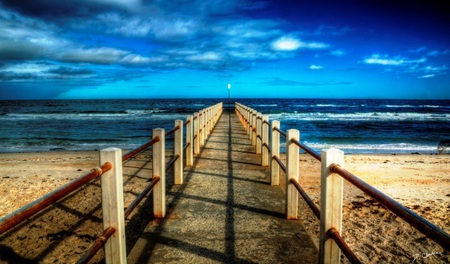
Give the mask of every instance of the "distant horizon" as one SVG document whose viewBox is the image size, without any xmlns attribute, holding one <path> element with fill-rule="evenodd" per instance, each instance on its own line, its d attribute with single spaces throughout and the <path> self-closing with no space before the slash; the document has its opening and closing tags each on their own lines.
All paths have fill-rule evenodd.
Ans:
<svg viewBox="0 0 450 264">
<path fill-rule="evenodd" d="M 303 97 L 305 98 L 294 97 L 290 98 L 286 97 L 243 97 L 239 98 L 230 98 L 233 102 L 241 99 L 248 100 L 299 100 L 303 99 L 308 100 L 380 100 L 403 101 L 450 101 L 450 99 L 425 99 L 403 98 L 309 98 Z M 159 98 L 78 98 L 66 99 L 68 98 L 60 99 L 38 99 L 34 98 L 30 99 L 25 98 L 19 99 L 0 99 L 0 101 L 68 101 L 85 100 L 89 101 L 108 100 L 108 101 L 113 100 L 196 100 L 194 99 L 203 100 L 219 100 L 228 101 L 228 98 L 213 98 L 203 97 L 193 98 L 189 97 L 183 98 L 168 98 L 163 97 Z"/>
</svg>

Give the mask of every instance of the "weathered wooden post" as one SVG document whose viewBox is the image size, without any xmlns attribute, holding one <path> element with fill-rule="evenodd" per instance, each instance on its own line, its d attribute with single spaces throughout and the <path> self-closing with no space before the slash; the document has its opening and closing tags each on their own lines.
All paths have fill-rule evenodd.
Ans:
<svg viewBox="0 0 450 264">
<path fill-rule="evenodd" d="M 257 126 L 257 112 L 255 111 L 253 111 L 252 116 L 252 122 L 253 126 L 252 131 L 252 138 L 251 136 L 252 142 L 252 146 L 256 146 L 256 142 Z"/>
<path fill-rule="evenodd" d="M 287 219 L 298 219 L 298 192 L 294 185 L 290 181 L 291 177 L 298 181 L 299 181 L 299 147 L 291 141 L 294 139 L 298 141 L 300 140 L 300 134 L 298 130 L 294 129 L 289 129 L 286 133 L 286 157 L 287 161 L 286 170 L 287 168 L 286 177 L 286 215 Z"/>
<path fill-rule="evenodd" d="M 111 227 L 115 228 L 115 233 L 109 238 L 104 246 L 105 254 L 105 261 L 107 264 L 118 263 L 126 263 L 126 249 L 125 230 L 124 207 L 123 194 L 122 153 L 121 149 L 115 148 L 108 148 L 100 151 L 100 165 L 109 162 L 113 165 L 111 170 L 104 173 L 101 177 L 102 203 L 103 219 L 103 225 L 104 229 Z"/>
<path fill-rule="evenodd" d="M 279 185 L 279 175 L 280 167 L 278 163 L 273 157 L 280 157 L 280 134 L 276 129 L 276 128 L 280 129 L 280 121 L 274 120 L 271 125 L 271 145 L 270 143 L 271 151 L 271 185 Z"/>
<path fill-rule="evenodd" d="M 200 146 L 202 146 L 204 145 L 205 129 L 204 130 L 205 122 L 205 112 L 203 109 L 200 113 L 199 120 L 199 140 Z"/>
<path fill-rule="evenodd" d="M 183 141 L 183 120 L 175 120 L 174 128 L 179 127 L 175 132 L 174 135 L 174 156 L 178 155 L 178 159 L 175 161 L 174 166 L 174 184 L 177 185 L 183 184 L 183 163 L 184 157 L 183 153 L 184 148 Z"/>
<path fill-rule="evenodd" d="M 269 161 L 269 149 L 268 151 L 269 143 L 269 125 L 268 120 L 269 122 L 269 116 L 267 115 L 263 115 L 262 120 L 262 166 L 266 167 L 269 166 L 270 162 Z"/>
<path fill-rule="evenodd" d="M 153 138 L 154 140 L 157 136 L 159 138 L 159 142 L 158 142 L 153 145 L 153 159 L 152 163 L 153 173 L 153 177 L 160 177 L 160 179 L 154 187 L 153 192 L 153 209 L 155 218 L 164 218 L 166 213 L 165 191 L 165 130 L 161 128 L 157 128 L 152 130 Z"/>
<path fill-rule="evenodd" d="M 186 146 L 187 144 L 186 153 L 186 166 L 192 166 L 193 164 L 193 152 L 194 154 L 193 148 L 194 150 L 193 141 L 193 124 L 194 120 L 192 115 L 188 115 L 186 120 L 187 124 L 186 125 Z"/>
<path fill-rule="evenodd" d="M 329 149 L 321 151 L 321 177 L 320 228 L 319 263 L 339 263 L 340 261 L 341 250 L 332 238 L 328 237 L 327 232 L 332 226 L 342 235 L 342 214 L 343 192 L 343 180 L 341 176 L 332 172 L 330 166 L 333 164 L 339 164 L 342 168 L 344 164 L 344 152 L 338 149 Z"/>
<path fill-rule="evenodd" d="M 256 154 L 261 154 L 262 140 L 262 113 L 258 112 L 257 115 L 257 119 L 256 124 L 257 122 L 256 135 Z"/>
<path fill-rule="evenodd" d="M 195 113 L 194 114 L 194 128 L 193 126 L 194 134 L 194 154 L 199 154 L 200 152 L 200 134 L 199 130 L 200 124 L 200 116 L 198 112 L 197 112 Z"/>
</svg>

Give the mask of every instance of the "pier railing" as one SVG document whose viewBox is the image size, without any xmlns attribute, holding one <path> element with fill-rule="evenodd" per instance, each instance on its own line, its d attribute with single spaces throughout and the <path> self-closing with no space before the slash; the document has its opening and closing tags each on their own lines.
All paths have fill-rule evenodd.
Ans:
<svg viewBox="0 0 450 264">
<path fill-rule="evenodd" d="M 286 176 L 286 219 L 298 219 L 298 193 L 303 198 L 320 222 L 319 263 L 339 263 L 341 251 L 351 263 L 362 263 L 341 237 L 342 229 L 343 183 L 344 179 L 377 201 L 386 208 L 401 218 L 446 250 L 450 252 L 450 235 L 438 227 L 367 183 L 343 168 L 344 164 L 344 152 L 338 149 L 330 149 L 324 150 L 319 154 L 300 141 L 300 132 L 295 129 L 290 129 L 285 132 L 280 129 L 280 122 L 274 119 L 270 124 L 268 115 L 264 115 L 247 106 L 237 103 L 234 108 L 252 143 L 256 148 L 255 152 L 261 155 L 261 166 L 270 166 L 271 174 L 271 185 L 280 185 L 280 170 L 283 170 Z M 321 162 L 321 183 L 320 210 L 304 190 L 299 182 L 299 152 L 300 148 L 316 159 Z M 285 137 L 286 147 L 286 166 L 280 159 L 280 136 Z"/>
<path fill-rule="evenodd" d="M 166 172 L 173 168 L 174 173 L 174 184 L 183 184 L 184 165 L 189 166 L 193 165 L 194 154 L 198 154 L 221 115 L 223 110 L 223 103 L 218 104 L 208 107 L 188 116 L 185 122 L 181 120 L 175 120 L 174 128 L 166 133 L 164 128 L 155 128 L 152 132 L 152 140 L 125 154 L 118 148 L 108 148 L 100 151 L 100 167 L 93 169 L 88 173 L 51 192 L 14 212 L 0 219 L 0 235 L 15 227 L 21 223 L 95 179 L 101 177 L 101 184 L 103 221 L 104 233 L 96 239 L 92 245 L 79 260 L 78 263 L 87 263 L 103 246 L 106 263 L 126 263 L 125 220 L 144 198 L 153 190 L 153 214 L 155 218 L 164 218 L 166 213 Z M 123 164 L 152 146 L 152 174 L 151 183 L 124 209 L 123 186 Z M 174 141 L 173 158 L 165 165 L 166 150 L 165 145 L 166 139 L 172 135 Z M 187 128 L 184 134 L 184 127 Z"/>
</svg>

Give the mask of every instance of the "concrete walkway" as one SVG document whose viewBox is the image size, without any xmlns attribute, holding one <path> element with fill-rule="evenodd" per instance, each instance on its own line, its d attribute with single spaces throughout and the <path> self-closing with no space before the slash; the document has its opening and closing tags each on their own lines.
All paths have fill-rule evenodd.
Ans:
<svg viewBox="0 0 450 264">
<path fill-rule="evenodd" d="M 256 155 L 244 130 L 233 110 L 225 110 L 221 118 L 203 147 L 193 166 L 185 170 L 185 183 L 180 186 L 172 186 L 167 195 L 168 212 L 165 219 L 151 221 L 128 256 L 128 263 L 318 263 L 318 252 L 299 221 L 284 220 L 284 204 L 285 194 L 279 186 L 269 186 L 269 170 L 260 166 L 260 157 Z"/>
</svg>

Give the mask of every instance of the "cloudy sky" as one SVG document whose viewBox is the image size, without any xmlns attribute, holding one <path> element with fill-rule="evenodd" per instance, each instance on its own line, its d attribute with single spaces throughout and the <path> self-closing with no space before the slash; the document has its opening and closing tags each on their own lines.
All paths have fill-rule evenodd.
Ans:
<svg viewBox="0 0 450 264">
<path fill-rule="evenodd" d="M 63 1 L 47 0 L 0 0 L 0 99 L 29 99 L 112 98 L 173 98 L 202 97 L 227 98 L 227 83 L 231 84 L 231 97 L 346 98 L 395 98 L 450 99 L 450 9 L 437 0 L 300 1 L 272 0 L 79 0 Z"/>
</svg>

